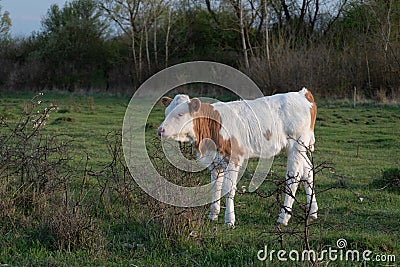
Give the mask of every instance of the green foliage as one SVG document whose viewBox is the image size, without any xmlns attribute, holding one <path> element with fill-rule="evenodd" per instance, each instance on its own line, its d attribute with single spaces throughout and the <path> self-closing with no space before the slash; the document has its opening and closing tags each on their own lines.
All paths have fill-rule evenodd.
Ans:
<svg viewBox="0 0 400 267">
<path fill-rule="evenodd" d="M 8 11 L 2 12 L 2 7 L 0 4 L 0 42 L 4 41 L 4 40 L 9 38 L 9 33 L 12 23 L 9 15 L 10 15 Z"/>
<path fill-rule="evenodd" d="M 184 12 L 179 11 L 175 16 L 174 27 L 176 30 L 173 34 L 173 45 L 181 48 L 175 52 L 172 56 L 180 56 L 188 60 L 210 60 L 228 63 L 235 65 L 236 61 L 231 59 L 231 53 L 240 50 L 240 37 L 238 32 L 228 30 L 236 27 L 236 20 L 232 13 L 222 12 L 218 15 L 218 22 L 214 21 L 212 14 L 205 10 L 197 9 Z"/>
<path fill-rule="evenodd" d="M 107 54 L 104 36 L 107 29 L 107 25 L 102 20 L 101 14 L 97 8 L 96 1 L 90 0 L 76 0 L 69 2 L 61 9 L 56 5 L 52 5 L 48 11 L 47 15 L 42 19 L 43 32 L 40 37 L 40 41 L 43 45 L 40 51 L 40 55 L 43 61 L 45 61 L 49 74 L 48 78 L 51 85 L 71 91 L 77 88 L 89 88 L 96 87 L 96 82 L 104 78 L 104 72 L 107 67 Z"/>
</svg>

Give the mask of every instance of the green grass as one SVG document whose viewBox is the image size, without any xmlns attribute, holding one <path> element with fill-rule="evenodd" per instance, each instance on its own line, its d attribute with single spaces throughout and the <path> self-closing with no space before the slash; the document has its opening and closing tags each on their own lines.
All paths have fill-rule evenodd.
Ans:
<svg viewBox="0 0 400 267">
<path fill-rule="evenodd" d="M 31 226 L 31 231 L 1 224 L 0 251 L 0 266 L 67 266 L 258 266 L 296 266 L 300 263 L 261 262 L 257 260 L 257 252 L 266 246 L 270 249 L 280 250 L 280 236 L 275 226 L 279 210 L 275 197 L 265 198 L 253 193 L 237 194 L 235 201 L 237 224 L 235 229 L 224 228 L 222 215 L 217 223 L 206 223 L 207 208 L 198 209 L 203 213 L 203 222 L 193 229 L 183 226 L 175 241 L 165 234 L 163 228 L 148 217 L 145 204 L 134 207 L 130 218 L 124 217 L 125 207 L 115 206 L 113 210 L 93 212 L 105 239 L 102 249 L 98 251 L 88 248 L 78 248 L 69 252 L 49 246 L 35 233 L 35 228 Z M 400 108 L 396 106 L 386 106 L 371 103 L 354 108 L 339 102 L 318 101 L 319 105 L 315 134 L 317 139 L 314 157 L 316 164 L 327 161 L 343 179 L 346 188 L 335 188 L 317 195 L 319 207 L 319 220 L 310 228 L 310 244 L 313 249 L 320 250 L 329 246 L 335 247 L 338 238 L 346 238 L 349 249 L 370 250 L 377 254 L 395 254 L 398 265 L 400 261 L 400 196 L 398 191 L 382 189 L 373 182 L 381 177 L 384 170 L 400 167 Z M 107 165 L 111 161 L 106 142 L 106 133 L 115 130 L 120 130 L 129 98 L 96 94 L 92 95 L 72 95 L 65 93 L 47 93 L 42 97 L 43 101 L 51 101 L 58 105 L 59 111 L 52 113 L 45 131 L 49 134 L 67 134 L 72 138 L 75 153 L 74 164 L 81 169 L 86 152 L 90 157 L 89 167 L 95 170 Z M 22 112 L 23 102 L 32 97 L 32 93 L 9 93 L 0 94 L 0 113 L 10 120 L 16 120 Z M 339 180 L 327 169 L 316 175 L 315 182 L 317 192 L 339 185 Z M 157 128 L 163 117 L 163 109 L 156 105 L 147 123 L 147 138 L 155 137 Z M 282 243 L 284 250 L 304 249 L 304 239 L 302 233 L 292 235 L 285 233 Z M 277 156 L 273 166 L 274 172 L 282 178 L 285 173 L 285 156 Z M 301 219 L 294 217 L 282 231 L 301 231 Z M 258 191 L 264 193 L 275 188 L 272 182 L 265 182 Z M 237 187 L 247 186 L 250 178 L 247 172 Z M 332 262 L 330 266 L 351 266 L 352 262 Z M 304 188 L 298 191 L 299 200 L 305 201 Z M 197 237 L 189 237 L 190 231 L 197 231 Z M 302 213 L 296 203 L 294 213 Z M 92 179 L 88 185 L 97 183 Z"/>
</svg>

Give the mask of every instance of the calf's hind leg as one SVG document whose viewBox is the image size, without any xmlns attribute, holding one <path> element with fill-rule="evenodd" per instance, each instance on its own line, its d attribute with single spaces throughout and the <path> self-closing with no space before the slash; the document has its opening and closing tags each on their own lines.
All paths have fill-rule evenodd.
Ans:
<svg viewBox="0 0 400 267">
<path fill-rule="evenodd" d="M 314 176 L 313 178 L 314 172 L 313 167 L 311 162 L 307 157 L 306 155 L 302 155 L 305 157 L 303 161 L 303 176 L 302 181 L 305 188 L 305 190 L 307 198 L 307 208 L 308 216 L 310 220 L 314 220 L 317 219 L 317 215 L 318 207 L 315 194 L 314 183 Z"/>
<path fill-rule="evenodd" d="M 238 164 L 234 164 L 233 162 L 229 162 L 229 163 L 227 167 L 224 171 L 224 175 L 223 186 L 222 190 L 225 195 L 226 201 L 225 220 L 225 224 L 232 227 L 235 225 L 234 197 L 236 191 L 236 187 L 239 170 L 242 162 Z"/>
<path fill-rule="evenodd" d="M 292 214 L 292 207 L 294 202 L 297 189 L 301 179 L 303 175 L 304 167 L 303 169 L 304 154 L 301 153 L 301 148 L 297 142 L 292 141 L 287 150 L 288 158 L 287 165 L 286 180 L 285 193 L 285 197 L 284 204 L 282 208 L 277 222 L 285 226 L 287 225 L 290 218 Z"/>
</svg>

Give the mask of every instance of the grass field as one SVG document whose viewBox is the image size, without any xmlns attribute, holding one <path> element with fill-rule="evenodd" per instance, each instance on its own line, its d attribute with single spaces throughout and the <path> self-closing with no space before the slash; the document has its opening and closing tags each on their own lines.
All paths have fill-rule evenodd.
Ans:
<svg viewBox="0 0 400 267">
<path fill-rule="evenodd" d="M 94 229 L 85 234 L 94 241 L 88 246 L 78 244 L 71 249 L 57 247 L 55 237 L 41 230 L 42 221 L 29 213 L 18 213 L 22 219 L 4 218 L 0 225 L 0 266 L 280 266 L 300 266 L 308 264 L 294 261 L 280 262 L 275 257 L 273 262 L 257 260 L 257 253 L 267 246 L 268 250 L 304 250 L 305 243 L 301 218 L 294 216 L 287 226 L 278 231 L 275 223 L 280 209 L 275 196 L 265 197 L 276 185 L 267 180 L 256 193 L 240 193 L 235 197 L 237 225 L 235 229 L 225 228 L 222 216 L 217 223 L 210 223 L 206 221 L 207 207 L 201 207 L 188 212 L 180 212 L 151 200 L 137 188 L 127 197 L 115 193 L 113 182 L 121 180 L 114 178 L 107 181 L 107 174 L 102 174 L 108 183 L 106 192 L 114 192 L 104 203 L 98 201 L 102 182 L 94 176 L 89 177 L 84 186 L 86 190 L 81 205 L 86 207 L 86 215 L 91 217 L 95 223 Z M 319 209 L 319 219 L 310 226 L 309 240 L 311 248 L 318 251 L 331 247 L 335 249 L 338 238 L 347 239 L 346 249 L 363 251 L 370 250 L 375 255 L 395 255 L 396 262 L 372 262 L 331 261 L 328 266 L 392 266 L 400 264 L 400 190 L 382 183 L 383 171 L 400 167 L 400 106 L 364 102 L 355 108 L 345 101 L 317 100 L 318 108 L 316 131 L 316 151 L 314 155 L 315 165 L 331 166 L 335 169 L 327 168 L 317 174 L 315 180 Z M 86 154 L 90 157 L 86 169 L 94 173 L 108 165 L 112 159 L 106 139 L 107 133 L 121 130 L 125 110 L 129 102 L 129 97 L 100 95 L 73 95 L 65 93 L 48 93 L 41 97 L 43 105 L 50 102 L 57 103 L 58 111 L 51 113 L 43 135 L 67 134 L 72 141 L 73 156 L 72 163 L 78 173 L 84 173 Z M 32 93 L 0 93 L 0 114 L 9 121 L 14 121 L 21 117 L 24 103 L 34 95 Z M 146 127 L 148 136 L 156 136 L 157 127 L 163 119 L 163 110 L 161 106 L 155 106 Z M 275 157 L 273 168 L 275 175 L 272 179 L 285 176 L 285 156 Z M 75 190 L 75 199 L 79 197 L 80 179 L 78 175 L 71 185 Z M 248 186 L 250 176 L 246 174 L 237 187 Z M 299 201 L 305 201 L 304 188 L 298 191 Z M 295 203 L 294 214 L 301 214 L 300 206 Z M 163 218 L 156 217 L 159 210 L 164 211 Z M 326 266 L 328 260 L 323 260 L 320 265 Z"/>
</svg>

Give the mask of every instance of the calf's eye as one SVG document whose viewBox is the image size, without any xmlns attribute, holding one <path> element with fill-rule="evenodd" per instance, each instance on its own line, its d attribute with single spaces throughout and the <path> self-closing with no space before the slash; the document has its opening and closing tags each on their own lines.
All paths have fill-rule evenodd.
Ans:
<svg viewBox="0 0 400 267">
<path fill-rule="evenodd" d="M 184 114 L 180 113 L 179 112 L 178 117 L 182 117 L 183 115 Z"/>
</svg>

